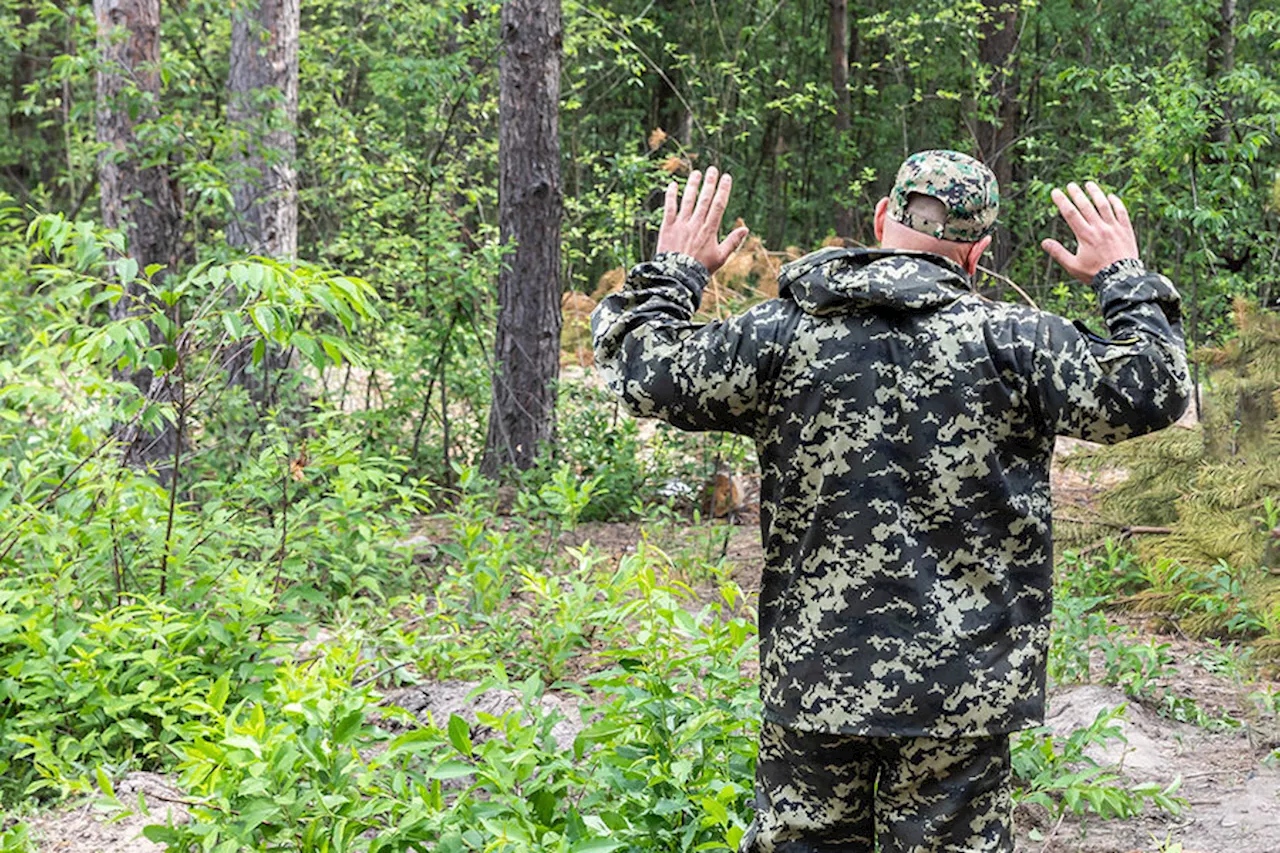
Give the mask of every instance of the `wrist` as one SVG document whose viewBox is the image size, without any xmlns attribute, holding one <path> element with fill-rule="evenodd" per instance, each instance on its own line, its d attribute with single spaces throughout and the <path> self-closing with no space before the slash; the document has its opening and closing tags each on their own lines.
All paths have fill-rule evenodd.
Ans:
<svg viewBox="0 0 1280 853">
<path fill-rule="evenodd" d="M 1095 289 L 1099 288 L 1109 279 L 1116 275 L 1129 274 L 1141 275 L 1146 272 L 1145 266 L 1137 256 L 1122 258 L 1111 262 L 1099 270 L 1092 278 L 1091 284 Z"/>
</svg>

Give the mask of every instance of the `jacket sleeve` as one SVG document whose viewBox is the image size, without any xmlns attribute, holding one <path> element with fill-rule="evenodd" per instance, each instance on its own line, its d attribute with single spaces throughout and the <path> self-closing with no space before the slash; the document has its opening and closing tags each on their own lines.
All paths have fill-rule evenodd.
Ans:
<svg viewBox="0 0 1280 853">
<path fill-rule="evenodd" d="M 666 252 L 631 269 L 624 290 L 605 298 L 592 315 L 595 362 L 608 386 L 635 416 L 656 417 L 686 430 L 723 430 L 755 437 L 764 423 L 775 359 L 782 357 L 782 335 L 790 313 L 780 300 L 772 300 L 725 320 L 703 324 L 691 323 L 710 275 L 702 264 L 687 255 Z"/>
<path fill-rule="evenodd" d="M 1036 330 L 1032 370 L 1033 399 L 1039 404 L 1041 416 L 1052 432 L 1109 444 L 1169 426 L 1181 416 L 1192 393 L 1180 320 L 1180 297 L 1168 278 L 1147 270 L 1138 259 L 1124 259 L 1100 271 L 1093 281 L 1110 338 L 1095 336 L 1084 327 L 1052 314 L 1041 314 Z"/>
</svg>

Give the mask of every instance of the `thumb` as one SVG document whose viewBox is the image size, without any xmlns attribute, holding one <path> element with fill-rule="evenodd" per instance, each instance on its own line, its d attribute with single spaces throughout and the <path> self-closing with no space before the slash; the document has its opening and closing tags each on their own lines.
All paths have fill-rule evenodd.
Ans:
<svg viewBox="0 0 1280 853">
<path fill-rule="evenodd" d="M 1070 272 L 1074 269 L 1075 256 L 1070 253 L 1061 243 L 1053 239 L 1046 239 L 1041 242 L 1042 249 L 1047 252 L 1054 261 Z"/>
<path fill-rule="evenodd" d="M 737 250 L 743 242 L 749 233 L 749 228 L 743 226 L 733 230 L 718 246 L 718 251 L 721 258 L 725 260 Z"/>
</svg>

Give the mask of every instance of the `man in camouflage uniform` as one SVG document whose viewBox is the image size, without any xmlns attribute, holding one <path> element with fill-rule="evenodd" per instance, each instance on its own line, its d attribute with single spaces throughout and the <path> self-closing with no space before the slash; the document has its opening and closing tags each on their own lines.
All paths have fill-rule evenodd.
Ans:
<svg viewBox="0 0 1280 853">
<path fill-rule="evenodd" d="M 1049 469 L 1055 434 L 1111 443 L 1170 425 L 1185 409 L 1189 388 L 1177 293 L 1166 277 L 1144 269 L 1125 206 L 1092 183 L 1052 192 L 1054 201 L 1079 242 L 1074 255 L 1053 240 L 1042 245 L 1073 277 L 1093 285 L 1109 331 L 1106 339 L 1054 314 L 981 298 L 969 286 L 998 215 L 995 176 L 979 162 L 954 152 L 932 151 L 910 156 L 874 215 L 880 250 L 823 249 L 782 268 L 778 296 L 724 322 L 690 323 L 708 279 L 746 236 L 743 228 L 716 242 L 731 184 L 728 176 L 692 174 L 681 201 L 670 185 L 656 258 L 631 270 L 626 289 L 605 299 L 592 318 L 597 362 L 609 385 L 635 415 L 658 417 L 687 430 L 729 430 L 755 439 L 762 471 L 761 522 L 766 559 L 759 609 L 763 715 L 757 776 L 757 816 L 742 842 L 745 851 L 871 851 L 1002 851 L 1010 851 L 1009 734 L 1042 721 L 1052 582 Z"/>
</svg>

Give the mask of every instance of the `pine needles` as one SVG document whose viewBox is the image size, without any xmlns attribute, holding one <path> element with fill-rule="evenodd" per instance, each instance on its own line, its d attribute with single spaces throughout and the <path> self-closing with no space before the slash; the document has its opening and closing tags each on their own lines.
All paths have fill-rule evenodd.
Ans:
<svg viewBox="0 0 1280 853">
<path fill-rule="evenodd" d="M 1165 525 L 1172 528 L 1170 535 L 1141 538 L 1135 545 L 1144 564 L 1149 565 L 1150 587 L 1132 596 L 1126 603 L 1135 610 L 1173 614 L 1188 634 L 1263 638 L 1255 645 L 1260 657 L 1280 660 L 1280 577 L 1263 565 L 1264 550 L 1280 514 L 1280 315 L 1261 312 L 1241 300 L 1234 306 L 1238 334 L 1221 348 L 1200 351 L 1199 360 L 1208 372 L 1201 425 L 1191 429 L 1172 429 L 1118 445 L 1079 453 L 1069 463 L 1119 467 L 1130 476 L 1100 500 L 1106 520 L 1125 525 Z"/>
</svg>

